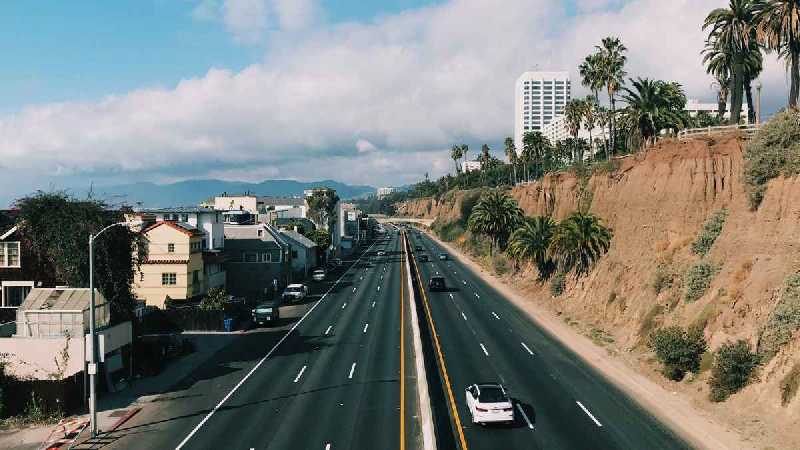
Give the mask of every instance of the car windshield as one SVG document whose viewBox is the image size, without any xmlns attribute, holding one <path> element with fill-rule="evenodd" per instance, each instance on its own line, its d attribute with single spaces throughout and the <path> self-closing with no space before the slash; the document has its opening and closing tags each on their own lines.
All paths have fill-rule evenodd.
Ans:
<svg viewBox="0 0 800 450">
<path fill-rule="evenodd" d="M 286 292 L 300 292 L 301 290 L 301 288 L 299 287 L 287 287 L 286 290 Z"/>
<path fill-rule="evenodd" d="M 478 400 L 482 403 L 496 403 L 507 402 L 508 399 L 502 389 L 498 387 L 481 387 Z"/>
</svg>

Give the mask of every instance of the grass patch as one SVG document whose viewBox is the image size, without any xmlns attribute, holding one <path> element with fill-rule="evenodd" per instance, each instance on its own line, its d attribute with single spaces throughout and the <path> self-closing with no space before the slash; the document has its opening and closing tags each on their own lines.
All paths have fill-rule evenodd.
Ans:
<svg viewBox="0 0 800 450">
<path fill-rule="evenodd" d="M 718 272 L 718 268 L 714 265 L 705 261 L 701 261 L 689 268 L 686 274 L 686 289 L 684 299 L 690 303 L 696 301 L 704 295 L 710 286 L 711 282 Z"/>
<path fill-rule="evenodd" d="M 700 362 L 699 369 L 698 373 L 703 373 L 712 369 L 714 361 L 714 352 L 706 351 L 702 356 Z"/>
<path fill-rule="evenodd" d="M 742 339 L 734 343 L 730 342 L 724 343 L 716 352 L 711 377 L 709 384 L 711 388 L 710 399 L 715 402 L 725 401 L 731 395 L 739 391 L 747 385 L 759 363 L 760 359 L 757 354 L 751 351 L 747 342 Z"/>
<path fill-rule="evenodd" d="M 662 313 L 664 309 L 662 305 L 654 305 L 645 315 L 642 320 L 638 333 L 640 337 L 645 338 L 649 336 L 653 329 L 655 329 L 656 324 L 658 316 Z"/>
<path fill-rule="evenodd" d="M 691 326 L 693 328 L 697 328 L 701 330 L 704 330 L 710 322 L 716 318 L 718 314 L 716 305 L 714 303 L 710 303 L 706 305 L 698 316 L 693 322 Z"/>
<path fill-rule="evenodd" d="M 762 201 L 769 181 L 780 176 L 792 176 L 800 173 L 800 112 L 789 110 L 775 115 L 765 124 L 747 146 L 744 156 L 745 161 L 744 182 L 750 206 L 754 210 L 758 208 Z"/>
<path fill-rule="evenodd" d="M 725 222 L 729 214 L 727 209 L 721 209 L 713 214 L 705 223 L 701 231 L 696 240 L 692 243 L 691 248 L 694 253 L 701 256 L 705 256 L 710 250 L 716 240 L 721 233 Z"/>
<path fill-rule="evenodd" d="M 615 338 L 603 330 L 596 328 L 592 328 L 589 333 L 589 336 L 596 345 L 603 346 L 610 344 L 615 342 Z"/>
<path fill-rule="evenodd" d="M 800 274 L 793 274 L 786 279 L 780 300 L 771 313 L 759 336 L 757 351 L 766 363 L 791 339 L 793 334 L 800 326 Z"/>
<path fill-rule="evenodd" d="M 787 375 L 782 379 L 780 384 L 782 403 L 784 406 L 788 405 L 795 396 L 800 385 L 800 364 L 795 363 Z"/>
</svg>

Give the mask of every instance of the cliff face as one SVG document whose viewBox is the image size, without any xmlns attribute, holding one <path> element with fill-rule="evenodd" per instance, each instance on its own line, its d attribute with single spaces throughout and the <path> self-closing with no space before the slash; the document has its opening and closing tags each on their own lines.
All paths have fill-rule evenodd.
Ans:
<svg viewBox="0 0 800 450">
<path fill-rule="evenodd" d="M 672 389 L 693 397 L 698 405 L 715 412 L 744 433 L 769 437 L 772 445 L 800 447 L 800 431 L 777 431 L 795 425 L 800 416 L 800 400 L 796 397 L 787 406 L 781 406 L 780 382 L 800 356 L 798 334 L 760 372 L 757 380 L 723 404 L 707 403 L 707 384 L 688 380 L 676 384 L 663 380 L 644 345 L 644 337 L 656 326 L 678 324 L 683 326 L 705 323 L 705 335 L 712 349 L 729 339 L 747 339 L 754 349 L 763 325 L 779 300 L 785 278 L 800 271 L 800 178 L 773 179 L 757 212 L 749 209 L 743 183 L 743 144 L 733 136 L 714 140 L 698 140 L 685 143 L 669 142 L 650 149 L 646 154 L 620 159 L 616 170 L 581 179 L 568 172 L 545 177 L 541 182 L 513 188 L 512 193 L 527 215 L 550 215 L 558 221 L 577 209 L 579 192 L 591 192 L 591 210 L 615 232 L 611 249 L 588 276 L 569 282 L 564 295 L 552 299 L 547 286 L 538 284 L 532 268 L 524 269 L 526 276 L 507 277 L 532 300 L 546 305 L 587 333 L 601 332 L 614 339 L 608 349 Z M 449 220 L 459 217 L 459 195 L 439 201 L 425 199 L 401 205 L 401 213 L 411 216 Z M 685 300 L 687 268 L 703 259 L 719 268 L 704 296 L 692 302 Z M 711 215 L 725 208 L 729 212 L 721 233 L 704 259 L 694 254 L 690 247 Z M 659 293 L 653 288 L 657 273 L 672 279 Z M 703 380 L 710 374 L 706 370 L 698 376 Z"/>
</svg>

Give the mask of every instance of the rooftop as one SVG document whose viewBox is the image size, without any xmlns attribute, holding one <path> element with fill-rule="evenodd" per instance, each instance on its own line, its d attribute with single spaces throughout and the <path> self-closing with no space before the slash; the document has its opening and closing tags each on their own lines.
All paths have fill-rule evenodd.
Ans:
<svg viewBox="0 0 800 450">
<path fill-rule="evenodd" d="M 294 231 L 286 230 L 281 232 L 282 234 L 308 248 L 316 247 L 316 244 L 311 240 L 299 233 Z"/>
<path fill-rule="evenodd" d="M 176 207 L 160 208 L 143 208 L 137 212 L 157 214 L 162 213 L 214 213 L 217 211 L 212 208 L 208 208 L 197 206 L 174 206 Z"/>
<path fill-rule="evenodd" d="M 190 236 L 202 236 L 206 233 L 187 223 L 182 222 L 166 221 L 159 221 L 143 230 L 142 233 L 146 233 L 162 225 L 165 225 Z"/>
<path fill-rule="evenodd" d="M 87 288 L 33 288 L 20 306 L 20 310 L 48 310 L 79 311 L 88 310 L 90 301 L 90 290 Z M 106 300 L 99 291 L 95 288 L 95 304 L 99 306 L 105 304 Z"/>
</svg>

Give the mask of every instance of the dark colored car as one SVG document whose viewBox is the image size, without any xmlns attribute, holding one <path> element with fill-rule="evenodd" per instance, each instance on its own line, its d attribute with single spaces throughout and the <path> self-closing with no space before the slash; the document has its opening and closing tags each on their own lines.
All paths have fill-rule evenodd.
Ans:
<svg viewBox="0 0 800 450">
<path fill-rule="evenodd" d="M 428 255 L 424 254 L 420 254 L 418 259 L 422 262 L 428 262 L 429 260 L 429 259 Z"/>
<path fill-rule="evenodd" d="M 419 245 L 418 244 L 415 248 L 415 251 L 423 251 L 423 247 Z"/>
<path fill-rule="evenodd" d="M 439 259 L 442 260 L 446 260 L 448 259 L 448 255 L 445 253 L 440 253 L 439 255 Z"/>
<path fill-rule="evenodd" d="M 429 283 L 429 291 L 443 291 L 446 289 L 446 285 L 444 277 L 439 276 L 435 276 L 430 278 Z"/>
<path fill-rule="evenodd" d="M 280 302 L 275 300 L 264 302 L 256 306 L 252 311 L 253 322 L 258 326 L 277 322 L 280 317 Z"/>
</svg>

